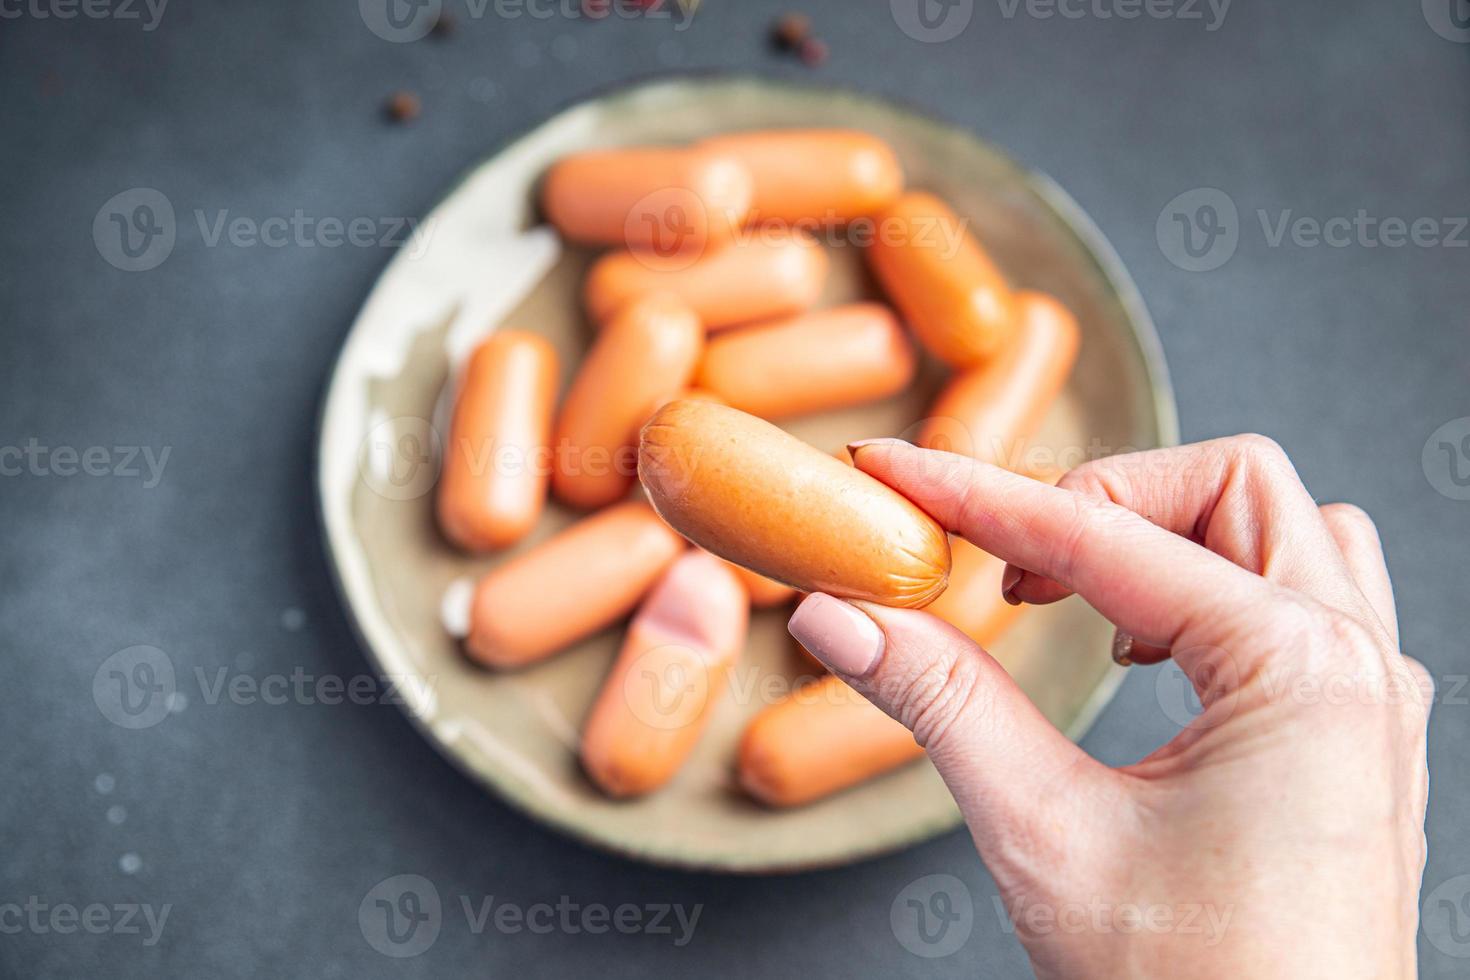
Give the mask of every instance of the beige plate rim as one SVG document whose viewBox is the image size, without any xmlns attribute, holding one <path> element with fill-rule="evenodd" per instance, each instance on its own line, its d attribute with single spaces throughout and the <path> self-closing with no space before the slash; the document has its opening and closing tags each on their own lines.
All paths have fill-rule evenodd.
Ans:
<svg viewBox="0 0 1470 980">
<path fill-rule="evenodd" d="M 1176 405 L 1162 346 L 1143 299 L 1116 252 L 1081 206 L 1045 174 L 1024 167 L 999 148 L 961 126 L 899 100 L 838 87 L 783 81 L 742 72 L 663 73 L 636 79 L 595 96 L 568 103 L 543 120 L 499 143 L 436 197 L 435 209 L 475 170 L 523 140 L 592 104 L 605 105 L 646 95 L 666 87 L 741 85 L 768 89 L 774 98 L 789 91 L 867 102 L 968 143 L 1002 160 L 1075 238 L 1122 309 L 1135 353 L 1149 381 L 1152 408 L 1161 446 L 1177 444 L 1179 436 Z M 960 825 L 957 810 L 951 818 L 912 826 L 907 833 L 833 858 L 801 862 L 737 861 L 648 853 L 611 836 L 602 836 L 500 779 L 495 772 L 476 768 L 440 738 L 407 701 L 399 700 L 413 727 L 447 760 L 481 786 L 530 817 L 578 841 L 628 858 L 684 871 L 753 874 L 793 873 L 846 865 L 910 847 Z M 375 671 L 381 676 L 389 674 L 379 648 L 391 645 L 393 639 L 363 620 L 358 604 L 368 600 L 357 596 L 340 561 L 350 523 L 342 507 L 329 500 L 328 454 L 324 450 L 330 416 L 344 395 L 347 353 L 357 328 L 358 315 L 342 339 L 317 415 L 314 465 L 317 511 L 327 563 L 350 627 Z M 1121 667 L 1106 674 L 1065 734 L 1080 740 L 1112 697 L 1126 673 Z M 384 266 L 368 293 L 375 289 L 388 269 Z"/>
</svg>

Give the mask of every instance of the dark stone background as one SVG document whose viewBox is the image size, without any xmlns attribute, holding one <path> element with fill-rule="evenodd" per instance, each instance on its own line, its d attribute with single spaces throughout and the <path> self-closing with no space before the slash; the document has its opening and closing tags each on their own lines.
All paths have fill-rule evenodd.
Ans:
<svg viewBox="0 0 1470 980">
<path fill-rule="evenodd" d="M 312 506 L 313 416 L 338 344 L 388 254 L 383 248 L 207 247 L 192 215 L 422 216 L 460 172 L 558 107 L 655 70 L 729 69 L 827 83 L 905 100 L 975 131 L 1056 178 L 1092 214 L 1134 274 L 1161 328 L 1188 440 L 1257 429 L 1282 441 L 1319 499 L 1356 501 L 1378 520 L 1397 584 L 1405 649 L 1427 663 L 1442 685 L 1432 725 L 1429 889 L 1470 869 L 1465 762 L 1470 504 L 1435 492 L 1420 459 L 1434 429 L 1470 412 L 1470 251 L 1463 247 L 1269 246 L 1255 212 L 1439 219 L 1470 214 L 1470 46 L 1437 36 L 1418 2 L 1235 2 L 1216 31 L 1203 20 L 1035 17 L 983 0 L 957 39 L 921 44 L 899 31 L 887 3 L 806 3 L 832 53 L 817 71 L 768 52 L 763 29 L 787 4 L 765 0 L 706 0 L 687 31 L 668 21 L 472 16 L 465 0 L 445 0 L 459 25 L 450 38 L 391 44 L 368 31 L 353 0 L 173 1 L 151 32 L 141 20 L 39 17 L 52 0 L 2 0 L 0 49 L 0 447 L 169 447 L 163 479 L 28 474 L 0 478 L 0 642 L 9 680 L 0 714 L 0 902 L 172 904 L 161 941 L 23 929 L 0 937 L 0 968 L 13 977 L 414 976 L 1014 976 L 1026 960 L 992 909 L 993 886 L 963 833 L 853 868 L 779 879 L 734 879 L 667 872 L 588 851 L 511 813 L 443 762 L 394 707 L 206 703 L 192 671 L 355 676 L 368 670 L 330 586 Z M 668 936 L 473 934 L 458 907 L 459 895 L 513 902 L 704 903 L 693 942 L 675 949 Z M 138 643 L 166 650 L 191 700 L 157 726 L 131 732 L 106 720 L 90 692 L 104 659 Z M 365 943 L 356 909 L 374 883 L 399 872 L 427 876 L 447 903 L 442 935 L 417 959 L 389 960 Z M 925 961 L 894 941 L 888 907 L 907 882 L 938 871 L 956 874 L 975 897 L 974 933 L 958 955 Z M 1224 189 L 1240 209 L 1239 250 L 1222 269 L 1192 274 L 1166 261 L 1154 229 L 1165 202 L 1198 186 Z M 90 231 L 103 202 L 133 187 L 159 188 L 179 212 L 177 244 L 152 272 L 123 272 L 104 261 Z M 1153 672 L 1137 670 L 1085 743 L 1107 762 L 1134 761 L 1176 730 L 1158 706 Z M 425 112 L 411 127 L 386 124 L 379 105 L 397 87 L 419 91 Z M 1424 976 L 1465 974 L 1421 932 Z"/>
</svg>

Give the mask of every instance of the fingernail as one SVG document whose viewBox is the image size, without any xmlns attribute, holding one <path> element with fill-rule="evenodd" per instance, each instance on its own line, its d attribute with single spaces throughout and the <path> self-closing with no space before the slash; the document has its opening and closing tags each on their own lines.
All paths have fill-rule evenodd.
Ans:
<svg viewBox="0 0 1470 980">
<path fill-rule="evenodd" d="M 1021 600 L 1014 595 L 1013 591 L 1019 582 L 1023 574 L 1023 570 L 1018 567 L 1008 564 L 1004 571 L 1002 581 L 1002 597 L 1009 605 L 1021 605 Z"/>
<path fill-rule="evenodd" d="M 1114 636 L 1112 646 L 1112 658 L 1118 665 L 1126 667 L 1132 665 L 1131 654 L 1134 642 L 1133 636 L 1118 629 Z"/>
<path fill-rule="evenodd" d="M 792 636 L 835 673 L 858 678 L 868 673 L 881 658 L 884 648 L 884 635 L 875 622 L 852 605 L 822 593 L 812 593 L 800 604 L 789 620 L 788 629 Z"/>
<path fill-rule="evenodd" d="M 864 447 L 885 444 L 903 444 L 903 440 L 892 438 L 872 438 L 847 443 L 846 447 L 849 453 L 855 455 L 857 450 Z"/>
</svg>

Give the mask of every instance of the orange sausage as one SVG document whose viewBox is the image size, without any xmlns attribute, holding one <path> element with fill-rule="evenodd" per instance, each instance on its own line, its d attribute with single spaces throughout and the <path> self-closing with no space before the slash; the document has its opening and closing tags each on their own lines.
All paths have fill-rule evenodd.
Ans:
<svg viewBox="0 0 1470 980">
<path fill-rule="evenodd" d="M 713 392 L 702 388 L 692 387 L 685 390 L 674 398 L 669 400 L 685 399 L 709 401 L 724 404 L 724 400 L 720 396 Z"/>
<path fill-rule="evenodd" d="M 955 537 L 951 539 L 952 566 L 948 588 L 928 606 L 926 610 L 964 633 L 981 646 L 986 646 L 1002 635 L 1027 607 L 1010 605 L 1002 598 L 1001 581 L 1006 563 L 962 538 Z"/>
<path fill-rule="evenodd" d="M 695 383 L 716 393 L 732 406 L 768 420 L 844 407 L 885 398 L 906 388 L 914 376 L 918 357 L 896 317 L 880 303 L 855 303 L 720 335 L 708 343 Z"/>
<path fill-rule="evenodd" d="M 925 347 L 936 356 L 957 368 L 972 367 L 998 349 L 1012 334 L 1014 317 L 1013 298 L 1004 276 L 968 231 L 965 223 L 939 198 L 924 192 L 909 192 L 879 214 L 874 240 L 865 253 L 871 270 Z"/>
<path fill-rule="evenodd" d="M 715 403 L 680 400 L 662 407 L 642 429 L 638 474 L 657 512 L 675 529 L 702 548 L 791 587 L 896 606 L 922 607 L 944 589 L 950 564 L 947 535 L 931 517 L 884 484 L 754 416 Z"/>
<path fill-rule="evenodd" d="M 1016 293 L 1018 319 L 1016 334 L 993 360 L 955 376 L 939 394 L 920 430 L 918 442 L 924 447 L 966 454 L 998 465 L 1017 464 L 1011 457 L 1021 441 L 1033 435 L 1067 379 L 1077 355 L 1080 336 L 1075 316 L 1053 297 L 1036 291 Z"/>
<path fill-rule="evenodd" d="M 758 609 L 772 608 L 784 604 L 796 596 L 796 591 L 788 586 L 765 577 L 733 563 L 726 562 L 727 567 L 731 569 L 746 590 L 751 606 Z"/>
<path fill-rule="evenodd" d="M 469 655 L 482 664 L 502 668 L 517 667 L 540 660 L 605 627 L 627 614 L 684 548 L 684 543 L 642 502 L 627 502 L 596 513 L 490 571 L 477 584 L 471 608 L 470 631 L 465 644 Z"/>
<path fill-rule="evenodd" d="M 704 141 L 700 146 L 729 154 L 744 163 L 754 178 L 754 200 L 746 221 L 792 223 L 812 220 L 837 224 L 874 213 L 891 202 L 903 191 L 904 175 L 900 164 L 888 143 L 866 132 L 842 129 L 778 129 L 733 134 Z"/>
<path fill-rule="evenodd" d="M 840 678 L 828 674 L 799 689 L 757 715 L 746 728 L 740 743 L 737 766 L 738 781 L 753 797 L 772 806 L 794 806 L 804 804 L 861 782 L 923 756 L 924 752 L 907 729 L 848 687 Z"/>
<path fill-rule="evenodd" d="M 652 589 L 630 624 L 619 655 L 589 715 L 582 742 L 582 764 L 593 781 L 611 796 L 624 797 L 647 793 L 671 779 L 689 755 L 705 729 L 711 709 L 728 684 L 729 671 L 744 644 L 749 610 L 744 590 L 723 561 L 694 549 L 677 560 Z"/>
<path fill-rule="evenodd" d="M 586 308 L 595 322 L 606 322 L 628 303 L 649 292 L 671 291 L 689 304 L 708 329 L 714 330 L 747 322 L 793 314 L 810 307 L 820 297 L 830 264 L 824 250 L 809 238 L 798 235 L 754 235 L 710 251 L 691 262 L 626 251 L 610 253 L 591 266 L 584 288 Z"/>
<path fill-rule="evenodd" d="M 1048 464 L 1042 464 L 1035 466 L 1029 466 L 1023 469 L 1020 474 L 1042 482 L 1054 485 L 1065 475 L 1066 471 L 1062 466 Z"/>
<path fill-rule="evenodd" d="M 650 249 L 661 255 L 695 252 L 725 241 L 740 227 L 752 201 L 753 181 L 747 168 L 730 155 L 699 149 L 636 147 L 589 151 L 564 157 L 549 169 L 542 188 L 542 205 L 547 218 L 565 238 L 581 244 L 614 245 Z"/>
<path fill-rule="evenodd" d="M 559 498 L 575 507 L 599 507 L 624 497 L 632 484 L 635 471 L 633 448 L 640 426 L 659 405 L 683 390 L 694 372 L 704 345 L 704 332 L 696 316 L 683 304 L 667 294 L 654 294 L 630 306 L 600 333 L 574 379 L 557 420 L 552 488 Z"/>
<path fill-rule="evenodd" d="M 527 332 L 499 330 L 479 345 L 469 358 L 460 380 L 437 498 L 437 518 L 446 537 L 458 547 L 472 551 L 503 548 L 521 539 L 534 525 L 544 506 L 550 467 L 548 450 L 558 377 L 557 357 L 553 348 L 544 338 Z"/>
<path fill-rule="evenodd" d="M 948 587 L 925 610 L 958 629 L 983 647 L 1001 636 L 1028 606 L 1022 605 L 1014 606 L 1004 601 L 1001 586 L 1005 563 L 962 538 L 951 536 L 950 543 L 952 560 Z M 797 644 L 798 651 L 806 662 L 820 672 L 827 668 L 801 645 Z"/>
<path fill-rule="evenodd" d="M 749 725 L 742 739 L 739 760 L 739 781 L 755 797 L 773 806 L 799 805 L 854 785 L 919 757 L 924 753 L 904 727 L 861 698 L 836 676 L 828 675 L 806 697 L 795 695 L 761 712 Z M 961 630 L 983 647 L 994 643 L 1027 607 L 1010 605 L 1002 598 L 1000 585 L 1005 563 L 959 537 L 951 540 L 953 563 L 948 587 L 926 610 Z M 820 669 L 825 670 L 803 647 L 798 649 Z"/>
</svg>

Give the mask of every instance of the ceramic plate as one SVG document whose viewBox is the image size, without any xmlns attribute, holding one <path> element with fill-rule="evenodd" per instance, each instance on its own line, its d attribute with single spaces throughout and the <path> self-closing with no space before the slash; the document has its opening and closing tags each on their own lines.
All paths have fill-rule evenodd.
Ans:
<svg viewBox="0 0 1470 980">
<path fill-rule="evenodd" d="M 442 394 L 455 354 L 501 322 L 542 333 L 557 347 L 568 375 L 591 337 L 577 298 L 590 253 L 564 248 L 536 221 L 534 188 L 539 175 L 558 156 L 595 146 L 680 141 L 733 130 L 797 126 L 854 126 L 888 139 L 902 159 L 911 186 L 933 190 L 952 204 L 1018 285 L 1051 291 L 1077 313 L 1084 333 L 1079 363 L 1036 444 L 1068 466 L 1082 453 L 1168 445 L 1176 439 L 1174 408 L 1158 343 L 1142 302 L 1111 248 L 1076 205 L 1045 177 L 1025 170 L 975 136 L 902 107 L 858 95 L 745 78 L 677 79 L 628 88 L 563 111 L 474 168 L 426 219 L 419 236 L 397 254 L 371 293 L 345 341 L 322 409 L 318 480 L 327 547 L 349 615 L 379 670 L 398 685 L 421 732 L 463 770 L 524 811 L 580 839 L 639 859 L 706 870 L 770 873 L 839 864 L 912 844 L 959 825 L 959 812 L 926 760 L 805 808 L 773 812 L 742 796 L 731 775 L 735 746 L 744 722 L 801 675 L 781 610 L 755 614 L 743 662 L 695 754 L 673 784 L 642 800 L 615 803 L 601 796 L 581 774 L 575 753 L 579 728 L 618 646 L 621 630 L 608 630 L 535 667 L 508 674 L 487 673 L 463 659 L 442 621 L 468 583 L 506 556 L 466 558 L 444 545 L 433 524 L 433 491 L 444 415 Z M 1122 674 L 1109 660 L 1110 626 L 1076 598 L 1029 612 L 996 648 L 1043 712 L 1073 738 L 1081 734 L 1110 696 Z M 879 404 L 796 421 L 788 428 L 819 447 L 835 451 L 851 438 L 902 433 L 921 415 L 944 375 L 931 363 L 910 392 Z M 856 249 L 837 247 L 825 305 L 873 294 Z M 573 515 L 553 505 L 525 548 L 564 527 Z"/>
</svg>

